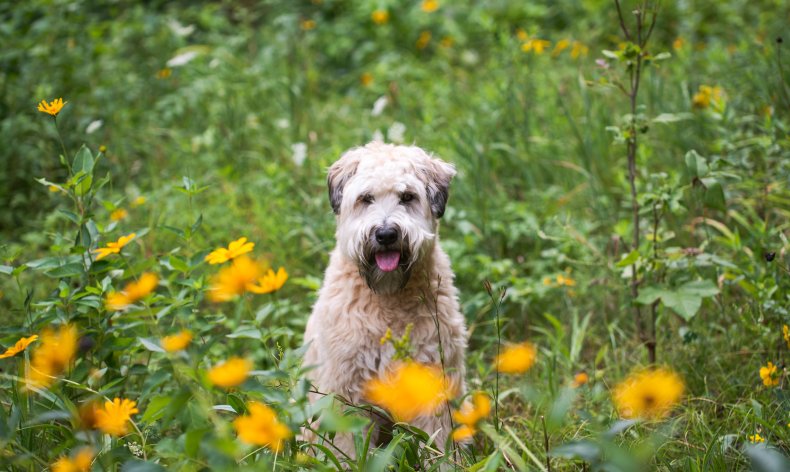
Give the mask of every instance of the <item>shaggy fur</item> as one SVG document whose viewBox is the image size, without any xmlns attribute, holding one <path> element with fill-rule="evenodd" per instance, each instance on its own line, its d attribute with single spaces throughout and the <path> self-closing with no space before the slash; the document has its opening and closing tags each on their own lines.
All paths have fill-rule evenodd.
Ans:
<svg viewBox="0 0 790 472">
<path fill-rule="evenodd" d="M 408 324 L 412 322 L 411 344 L 415 361 L 437 365 L 441 363 L 439 345 L 441 339 L 445 370 L 451 381 L 463 388 L 466 330 L 458 302 L 449 260 L 438 244 L 438 219 L 442 216 L 448 196 L 448 186 L 455 172 L 452 166 L 429 155 L 418 147 L 372 143 L 349 151 L 329 169 L 328 181 L 330 201 L 337 216 L 336 247 L 332 252 L 321 290 L 306 327 L 305 343 L 309 343 L 304 360 L 305 366 L 316 366 L 308 375 L 320 393 L 336 393 L 355 404 L 364 404 L 363 389 L 365 382 L 382 374 L 390 367 L 394 351 L 390 344 L 381 344 L 380 340 L 389 327 L 395 337 L 400 337 Z M 447 409 L 443 408 L 439 415 L 415 419 L 412 424 L 435 436 L 436 445 L 443 447 L 452 427 Z M 382 271 L 375 254 L 382 251 L 397 251 L 401 255 L 396 269 Z M 339 434 L 333 443 L 346 454 L 354 458 L 353 438 Z M 397 242 L 383 245 L 375 234 L 382 228 L 394 228 L 398 233 Z"/>
</svg>

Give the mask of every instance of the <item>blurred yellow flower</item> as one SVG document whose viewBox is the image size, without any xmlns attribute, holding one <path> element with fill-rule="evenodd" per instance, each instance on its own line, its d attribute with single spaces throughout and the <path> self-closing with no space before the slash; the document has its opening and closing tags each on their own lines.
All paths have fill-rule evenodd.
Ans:
<svg viewBox="0 0 790 472">
<path fill-rule="evenodd" d="M 551 278 L 549 277 L 544 277 L 542 280 L 542 284 L 545 286 L 552 286 L 553 283 Z"/>
<path fill-rule="evenodd" d="M 783 325 L 782 331 L 783 333 L 783 338 L 789 349 L 790 347 L 790 327 L 787 325 Z"/>
<path fill-rule="evenodd" d="M 680 36 L 673 41 L 672 46 L 674 50 L 679 50 L 684 46 L 685 42 Z"/>
<path fill-rule="evenodd" d="M 0 354 L 0 359 L 16 356 L 15 355 L 25 350 L 30 344 L 38 339 L 38 335 L 33 335 L 29 337 L 24 337 L 20 339 L 16 342 L 14 346 L 10 347 L 2 354 Z"/>
<path fill-rule="evenodd" d="M 718 112 L 723 111 L 725 102 L 724 89 L 719 86 L 700 85 L 697 92 L 692 98 L 692 107 L 698 109 L 703 109 L 712 108 Z"/>
<path fill-rule="evenodd" d="M 156 78 L 159 79 L 165 79 L 169 78 L 172 74 L 172 69 L 166 67 L 160 70 L 156 73 Z"/>
<path fill-rule="evenodd" d="M 105 433 L 117 437 L 122 436 L 128 433 L 128 425 L 132 415 L 139 412 L 136 406 L 136 402 L 128 399 L 121 399 L 116 397 L 112 402 L 107 401 L 102 408 L 96 411 L 96 427 Z"/>
<path fill-rule="evenodd" d="M 576 59 L 583 56 L 587 56 L 589 52 L 589 47 L 578 41 L 574 41 L 572 46 L 570 55 L 572 59 Z"/>
<path fill-rule="evenodd" d="M 144 196 L 138 196 L 132 201 L 131 206 L 133 207 L 137 207 L 141 206 L 145 204 L 147 200 Z"/>
<path fill-rule="evenodd" d="M 576 282 L 572 279 L 561 274 L 557 275 L 556 279 L 557 285 L 562 286 L 575 286 Z"/>
<path fill-rule="evenodd" d="M 765 438 L 761 437 L 759 433 L 755 433 L 754 435 L 749 435 L 748 438 L 750 442 L 755 443 L 761 443 L 765 442 Z"/>
<path fill-rule="evenodd" d="M 61 191 L 61 190 L 58 186 L 54 185 L 50 185 L 49 184 L 48 189 L 51 193 L 55 193 Z"/>
<path fill-rule="evenodd" d="M 233 425 L 240 439 L 244 442 L 256 446 L 266 447 L 278 453 L 282 449 L 283 440 L 287 439 L 291 436 L 291 432 L 287 426 L 279 421 L 274 410 L 261 403 L 252 401 L 247 404 L 248 414 L 241 416 L 234 420 Z"/>
<path fill-rule="evenodd" d="M 427 13 L 431 13 L 437 10 L 440 6 L 438 1 L 436 0 L 424 0 L 422 3 L 421 7 L 422 11 Z"/>
<path fill-rule="evenodd" d="M 71 459 L 67 456 L 62 457 L 52 464 L 51 471 L 54 472 L 90 472 L 94 455 L 92 448 L 81 448 Z"/>
<path fill-rule="evenodd" d="M 305 31 L 313 30 L 316 26 L 316 22 L 315 21 L 311 19 L 306 19 L 308 20 L 303 20 L 300 25 L 301 29 Z"/>
<path fill-rule="evenodd" d="M 255 245 L 253 242 L 249 242 L 245 236 L 231 242 L 227 248 L 222 247 L 214 250 L 205 257 L 205 260 L 210 264 L 220 264 L 252 251 Z"/>
<path fill-rule="evenodd" d="M 231 300 L 237 296 L 246 292 L 248 288 L 261 278 L 263 271 L 263 267 L 257 262 L 246 256 L 241 256 L 234 259 L 231 265 L 222 269 L 213 277 L 210 289 L 207 293 L 209 300 L 216 302 L 222 302 Z"/>
<path fill-rule="evenodd" d="M 40 342 L 31 355 L 31 359 L 26 375 L 26 382 L 29 387 L 47 387 L 52 384 L 54 378 L 67 370 L 77 351 L 78 335 L 76 327 L 72 325 L 63 325 L 56 332 L 50 328 L 45 329 L 40 335 Z"/>
<path fill-rule="evenodd" d="M 100 153 L 106 153 L 107 149 L 107 146 L 103 145 L 100 145 L 98 149 Z"/>
<path fill-rule="evenodd" d="M 573 386 L 578 388 L 579 387 L 585 385 L 589 380 L 589 375 L 584 372 L 579 372 L 581 373 L 577 373 L 574 377 Z"/>
<path fill-rule="evenodd" d="M 571 41 L 568 39 L 561 39 L 563 40 L 558 41 L 555 46 L 552 52 L 552 56 L 555 57 L 557 56 L 561 53 L 571 45 Z"/>
<path fill-rule="evenodd" d="M 156 287 L 159 281 L 158 275 L 151 273 L 143 273 L 138 280 L 128 283 L 121 292 L 111 292 L 106 296 L 105 305 L 108 310 L 114 311 L 118 311 L 123 309 L 150 294 Z"/>
<path fill-rule="evenodd" d="M 431 31 L 422 31 L 415 44 L 417 48 L 421 50 L 426 48 L 429 44 L 431 40 L 432 36 Z"/>
<path fill-rule="evenodd" d="M 534 365 L 537 354 L 537 349 L 534 344 L 528 342 L 524 342 L 516 345 L 507 346 L 495 360 L 495 366 L 498 372 L 509 374 L 518 374 L 526 372 Z"/>
<path fill-rule="evenodd" d="M 216 386 L 227 388 L 238 386 L 246 380 L 252 367 L 252 361 L 238 357 L 233 357 L 209 370 L 208 374 L 208 378 L 211 383 Z"/>
<path fill-rule="evenodd" d="M 374 80 L 373 75 L 368 72 L 364 72 L 360 77 L 360 83 L 364 86 L 366 87 L 372 84 L 373 80 Z"/>
<path fill-rule="evenodd" d="M 247 290 L 253 293 L 260 294 L 267 294 L 279 290 L 284 285 L 288 278 L 288 274 L 283 267 L 280 267 L 276 274 L 273 270 L 269 269 L 265 275 L 257 280 L 257 284 L 250 284 L 247 286 Z"/>
<path fill-rule="evenodd" d="M 766 366 L 761 367 L 759 371 L 760 378 L 761 378 L 765 386 L 771 387 L 775 386 L 779 384 L 779 375 L 777 371 L 777 366 L 773 364 L 769 361 Z"/>
<path fill-rule="evenodd" d="M 63 102 L 63 98 L 59 98 L 47 103 L 45 99 L 41 101 L 38 106 L 38 111 L 49 114 L 56 117 L 61 110 L 68 102 Z"/>
<path fill-rule="evenodd" d="M 369 380 L 364 387 L 364 398 L 388 411 L 396 421 L 410 421 L 420 416 L 432 415 L 448 400 L 454 397 L 456 389 L 445 377 L 441 369 L 435 366 L 429 366 L 410 361 L 396 364 L 385 374 L 378 378 Z"/>
<path fill-rule="evenodd" d="M 614 403 L 620 415 L 625 418 L 649 418 L 658 419 L 667 416 L 676 403 L 681 399 L 685 388 L 684 383 L 676 373 L 666 368 L 657 368 L 634 373 L 621 383 L 615 387 L 613 394 Z"/>
<path fill-rule="evenodd" d="M 551 45 L 550 41 L 539 39 L 532 38 L 523 43 L 521 47 L 522 51 L 527 52 L 533 52 L 538 55 L 540 55 Z"/>
<path fill-rule="evenodd" d="M 489 398 L 485 393 L 477 392 L 472 397 L 472 401 L 464 403 L 461 408 L 452 414 L 453 420 L 461 426 L 452 432 L 453 439 L 457 442 L 463 441 L 469 438 L 475 434 L 477 424 L 482 420 L 489 416 L 491 408 L 491 402 Z"/>
<path fill-rule="evenodd" d="M 191 332 L 187 330 L 183 330 L 177 334 L 163 337 L 160 341 L 160 343 L 163 349 L 168 352 L 174 352 L 184 350 L 191 343 L 193 336 Z"/>
<path fill-rule="evenodd" d="M 518 29 L 516 33 L 517 39 L 523 42 L 528 41 L 529 37 L 526 31 L 522 29 Z"/>
<path fill-rule="evenodd" d="M 128 235 L 120 237 L 117 242 L 109 242 L 106 247 L 94 249 L 96 250 L 92 251 L 98 254 L 96 259 L 99 260 L 111 254 L 116 254 L 120 253 L 121 249 L 136 237 L 136 233 L 132 233 Z"/>
<path fill-rule="evenodd" d="M 445 36 L 440 42 L 441 47 L 446 49 L 452 47 L 454 43 L 454 39 L 453 38 L 449 36 Z"/>
<path fill-rule="evenodd" d="M 390 15 L 388 11 L 384 10 L 376 10 L 371 13 L 371 18 L 374 23 L 378 25 L 382 25 L 386 24 L 389 20 Z"/>
<path fill-rule="evenodd" d="M 96 414 L 102 407 L 98 400 L 91 400 L 81 404 L 78 409 L 78 427 L 82 429 L 96 429 Z"/>
<path fill-rule="evenodd" d="M 110 217 L 111 221 L 119 221 L 128 217 L 128 211 L 124 209 L 120 208 L 115 210 L 110 214 Z"/>
</svg>

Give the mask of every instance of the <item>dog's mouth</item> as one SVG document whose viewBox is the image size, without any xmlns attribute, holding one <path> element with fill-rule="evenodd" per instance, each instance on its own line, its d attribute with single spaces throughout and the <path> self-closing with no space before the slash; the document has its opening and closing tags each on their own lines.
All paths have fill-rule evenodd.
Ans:
<svg viewBox="0 0 790 472">
<path fill-rule="evenodd" d="M 375 253 L 375 261 L 378 268 L 383 272 L 391 272 L 397 269 L 400 263 L 401 257 L 400 251 L 389 250 L 386 250 Z"/>
</svg>

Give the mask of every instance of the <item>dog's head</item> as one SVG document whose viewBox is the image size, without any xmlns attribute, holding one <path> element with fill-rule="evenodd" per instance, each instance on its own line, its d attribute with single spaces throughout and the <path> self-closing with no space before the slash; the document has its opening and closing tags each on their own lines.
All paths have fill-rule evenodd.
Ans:
<svg viewBox="0 0 790 472">
<path fill-rule="evenodd" d="M 436 236 L 439 218 L 443 215 L 448 197 L 449 184 L 455 173 L 454 166 L 431 156 L 417 146 L 397 146 L 374 142 L 348 151 L 330 167 L 328 177 L 329 200 L 337 217 L 337 244 L 342 253 L 356 263 L 370 288 L 378 293 L 389 294 L 397 292 L 406 285 L 412 269 L 418 261 L 432 250 Z"/>
</svg>

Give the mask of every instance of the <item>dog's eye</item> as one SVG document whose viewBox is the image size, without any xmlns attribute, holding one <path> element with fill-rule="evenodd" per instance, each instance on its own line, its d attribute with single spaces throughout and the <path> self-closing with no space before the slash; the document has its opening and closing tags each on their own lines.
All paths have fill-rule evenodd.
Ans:
<svg viewBox="0 0 790 472">
<path fill-rule="evenodd" d="M 412 193 L 408 193 L 408 192 L 401 195 L 400 202 L 402 204 L 406 204 L 414 200 L 416 196 Z"/>
<path fill-rule="evenodd" d="M 370 194 L 362 194 L 358 199 L 359 202 L 366 204 L 370 204 L 374 201 L 374 197 Z"/>
</svg>

